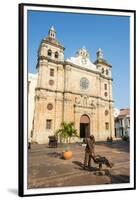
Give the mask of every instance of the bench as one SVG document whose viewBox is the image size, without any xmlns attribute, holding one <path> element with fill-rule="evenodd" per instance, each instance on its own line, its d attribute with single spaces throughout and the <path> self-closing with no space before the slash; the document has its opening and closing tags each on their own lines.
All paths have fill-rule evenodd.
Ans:
<svg viewBox="0 0 139 200">
<path fill-rule="evenodd" d="M 49 147 L 52 148 L 57 148 L 58 142 L 58 140 L 56 136 L 49 136 Z"/>
</svg>

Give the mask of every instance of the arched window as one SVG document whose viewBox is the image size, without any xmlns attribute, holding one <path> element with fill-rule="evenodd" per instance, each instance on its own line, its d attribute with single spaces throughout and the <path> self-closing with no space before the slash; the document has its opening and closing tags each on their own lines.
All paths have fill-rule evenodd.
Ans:
<svg viewBox="0 0 139 200">
<path fill-rule="evenodd" d="M 108 69 L 106 69 L 106 75 L 110 74 L 109 73 Z"/>
<path fill-rule="evenodd" d="M 47 56 L 51 56 L 52 54 L 52 53 L 51 49 L 49 49 L 47 54 L 49 55 Z"/>
<path fill-rule="evenodd" d="M 58 52 L 55 52 L 55 58 L 58 58 L 59 55 Z"/>
<path fill-rule="evenodd" d="M 107 91 L 106 93 L 105 91 L 104 96 L 107 97 L 108 95 Z"/>
<path fill-rule="evenodd" d="M 104 72 L 104 68 L 102 68 L 102 75 Z"/>
<path fill-rule="evenodd" d="M 104 84 L 104 89 L 107 90 L 107 84 Z"/>
</svg>

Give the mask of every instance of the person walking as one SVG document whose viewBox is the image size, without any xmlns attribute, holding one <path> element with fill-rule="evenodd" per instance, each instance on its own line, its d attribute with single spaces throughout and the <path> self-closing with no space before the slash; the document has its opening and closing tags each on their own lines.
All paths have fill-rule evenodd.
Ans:
<svg viewBox="0 0 139 200">
<path fill-rule="evenodd" d="M 95 137 L 92 135 L 90 135 L 90 137 L 86 139 L 86 146 L 85 150 L 84 165 L 84 169 L 88 169 L 86 168 L 91 167 L 91 158 L 95 157 L 95 151 L 94 153 L 95 147 Z"/>
</svg>

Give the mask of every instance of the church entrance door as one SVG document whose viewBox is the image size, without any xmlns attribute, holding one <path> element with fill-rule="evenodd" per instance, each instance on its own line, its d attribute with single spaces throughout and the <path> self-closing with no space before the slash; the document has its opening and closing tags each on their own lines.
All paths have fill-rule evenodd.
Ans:
<svg viewBox="0 0 139 200">
<path fill-rule="evenodd" d="M 80 121 L 80 138 L 89 138 L 90 134 L 90 120 L 88 116 L 86 115 L 82 115 Z"/>
</svg>

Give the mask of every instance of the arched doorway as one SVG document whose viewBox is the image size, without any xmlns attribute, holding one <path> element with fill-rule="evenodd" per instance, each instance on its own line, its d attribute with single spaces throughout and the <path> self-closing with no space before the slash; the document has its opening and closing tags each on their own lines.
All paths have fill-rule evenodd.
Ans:
<svg viewBox="0 0 139 200">
<path fill-rule="evenodd" d="M 80 119 L 80 138 L 89 138 L 90 136 L 90 118 L 86 115 L 82 115 Z"/>
</svg>

